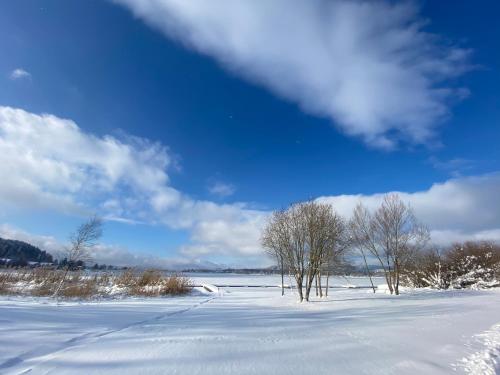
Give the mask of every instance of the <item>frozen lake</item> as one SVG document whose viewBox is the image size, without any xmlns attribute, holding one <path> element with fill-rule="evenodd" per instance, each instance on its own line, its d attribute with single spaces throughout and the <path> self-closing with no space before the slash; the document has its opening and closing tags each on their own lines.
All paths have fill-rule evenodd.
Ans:
<svg viewBox="0 0 500 375">
<path fill-rule="evenodd" d="M 193 282 L 194 284 L 199 285 L 207 283 L 219 286 L 253 286 L 276 287 L 281 285 L 281 275 L 241 274 L 227 273 L 185 273 Z M 340 288 L 348 286 L 346 285 L 370 288 L 370 280 L 366 277 L 359 277 L 351 276 L 343 277 L 333 276 L 329 278 L 329 286 L 332 288 Z M 286 274 L 284 281 L 285 285 L 294 285 L 294 278 Z M 385 283 L 382 277 L 374 277 L 373 281 L 375 285 Z M 322 277 L 324 287 L 326 284 L 326 277 Z"/>
</svg>

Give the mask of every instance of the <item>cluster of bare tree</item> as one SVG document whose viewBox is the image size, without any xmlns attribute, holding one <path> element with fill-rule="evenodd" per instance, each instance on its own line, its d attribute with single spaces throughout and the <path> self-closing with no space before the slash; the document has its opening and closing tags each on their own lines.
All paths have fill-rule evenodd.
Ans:
<svg viewBox="0 0 500 375">
<path fill-rule="evenodd" d="M 282 294 L 284 293 L 283 286 L 283 280 L 286 269 L 294 276 L 296 283 L 300 301 L 304 300 L 309 301 L 311 288 L 315 278 L 321 295 L 323 294 L 323 289 L 321 283 L 321 274 L 326 275 L 327 280 L 332 267 L 340 262 L 346 249 L 346 226 L 344 220 L 334 212 L 330 205 L 309 201 L 309 202 L 293 204 L 287 209 L 274 212 L 262 236 L 262 243 L 268 254 L 275 258 L 281 271 L 282 283 Z M 328 280 L 324 293 L 328 293 Z"/>
<path fill-rule="evenodd" d="M 381 205 L 374 213 L 370 213 L 362 204 L 358 204 L 349 223 L 349 227 L 351 246 L 361 254 L 364 260 L 368 275 L 369 273 L 366 257 L 367 253 L 375 258 L 383 270 L 390 293 L 398 295 L 402 274 L 414 260 L 419 251 L 425 247 L 430 238 L 428 229 L 418 222 L 411 207 L 401 201 L 398 195 L 390 194 L 385 196 Z"/>
<path fill-rule="evenodd" d="M 354 210 L 351 220 L 347 222 L 335 212 L 331 205 L 312 201 L 294 204 L 287 209 L 274 212 L 262 236 L 262 244 L 269 255 L 275 258 L 281 271 L 283 287 L 283 277 L 287 270 L 294 275 L 300 300 L 303 301 L 303 289 L 305 289 L 305 298 L 308 302 L 312 284 L 315 279 L 322 297 L 321 275 L 327 275 L 326 295 L 328 290 L 328 277 L 331 271 L 342 263 L 347 250 L 358 252 L 362 257 L 371 281 L 367 257 L 377 260 L 383 270 L 390 293 L 398 294 L 402 274 L 429 239 L 429 231 L 418 222 L 410 206 L 404 204 L 396 194 L 385 196 L 380 207 L 373 213 L 360 204 Z M 372 287 L 375 292 L 375 287 L 372 281 Z"/>
</svg>

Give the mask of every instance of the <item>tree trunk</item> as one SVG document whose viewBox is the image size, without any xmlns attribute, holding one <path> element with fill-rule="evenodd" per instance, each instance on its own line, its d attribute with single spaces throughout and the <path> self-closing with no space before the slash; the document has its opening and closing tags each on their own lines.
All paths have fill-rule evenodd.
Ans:
<svg viewBox="0 0 500 375">
<path fill-rule="evenodd" d="M 315 279 L 315 291 L 317 297 L 319 295 L 318 290 L 318 277 L 316 274 Z"/>
<path fill-rule="evenodd" d="M 309 275 L 307 275 L 306 280 L 306 293 L 305 298 L 308 303 L 309 301 L 310 292 L 312 285 L 313 279 L 315 276 L 315 274 L 313 273 Z"/>
<path fill-rule="evenodd" d="M 322 286 L 321 281 L 321 272 L 318 272 L 317 278 L 318 278 L 319 294 L 320 298 L 324 297 L 323 296 Z"/>
<path fill-rule="evenodd" d="M 385 279 L 391 295 L 394 293 L 392 277 L 392 272 L 391 274 L 390 266 L 388 269 L 384 269 Z"/>
<path fill-rule="evenodd" d="M 329 281 L 329 268 L 327 271 L 326 280 L 325 295 L 325 297 L 328 297 Z"/>
<path fill-rule="evenodd" d="M 399 288 L 400 276 L 399 265 L 395 267 L 395 273 L 394 277 L 395 279 L 395 283 L 394 290 L 396 295 L 399 295 Z"/>
<path fill-rule="evenodd" d="M 69 271 L 69 264 L 66 268 L 62 278 L 56 290 L 53 295 L 54 298 L 57 298 L 59 292 L 62 287 L 66 277 Z"/>
<path fill-rule="evenodd" d="M 363 257 L 366 271 L 370 281 L 372 287 L 373 293 L 376 293 L 376 291 L 375 287 L 373 283 L 372 277 L 370 272 L 369 269 L 364 251 L 361 252 Z"/>
<path fill-rule="evenodd" d="M 302 302 L 303 302 L 303 287 L 302 283 L 303 283 L 302 279 L 297 279 L 297 288 L 299 296 L 299 301 Z"/>
<path fill-rule="evenodd" d="M 284 267 L 283 260 L 281 260 L 281 295 L 284 296 Z"/>
<path fill-rule="evenodd" d="M 387 270 L 385 271 L 386 275 L 386 279 L 391 296 L 393 293 L 394 295 L 393 281 L 393 277 L 389 261 L 389 259 L 387 259 Z"/>
<path fill-rule="evenodd" d="M 386 272 L 386 282 L 388 286 L 391 296 L 392 295 L 394 291 L 393 292 L 392 280 L 390 274 L 390 272 Z"/>
</svg>

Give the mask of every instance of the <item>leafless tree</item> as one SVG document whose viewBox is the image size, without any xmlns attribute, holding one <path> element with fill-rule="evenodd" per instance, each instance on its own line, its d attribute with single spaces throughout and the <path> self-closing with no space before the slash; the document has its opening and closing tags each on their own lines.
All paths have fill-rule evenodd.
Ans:
<svg viewBox="0 0 500 375">
<path fill-rule="evenodd" d="M 329 285 L 329 279 L 331 274 L 335 274 L 344 269 L 347 264 L 345 257 L 346 254 L 349 249 L 350 245 L 348 234 L 348 229 L 344 219 L 339 216 L 336 216 L 337 219 L 331 229 L 337 232 L 335 241 L 328 251 L 320 271 L 319 284 L 320 290 L 320 297 L 324 296 L 323 295 L 321 287 L 322 276 L 325 275 L 326 279 L 325 292 L 325 296 L 328 297 Z"/>
<path fill-rule="evenodd" d="M 306 301 L 309 301 L 311 287 L 316 276 L 320 277 L 322 268 L 336 257 L 334 255 L 340 248 L 337 243 L 341 228 L 344 228 L 341 218 L 335 214 L 330 205 L 311 201 L 291 205 L 287 210 L 278 211 L 273 214 L 268 225 L 264 231 L 262 242 L 267 251 L 277 258 L 282 257 L 282 264 L 290 269 L 295 278 L 300 301 L 304 299 L 304 288 Z"/>
<path fill-rule="evenodd" d="M 367 254 L 372 253 L 372 249 L 375 247 L 371 240 L 374 236 L 371 230 L 371 217 L 364 205 L 358 204 L 354 210 L 353 215 L 349 223 L 349 235 L 350 245 L 356 250 L 357 250 L 362 257 L 366 274 L 368 275 L 373 292 L 374 294 L 376 291 L 368 264 L 367 258 Z"/>
<path fill-rule="evenodd" d="M 70 235 L 70 243 L 64 252 L 67 262 L 62 279 L 54 294 L 56 298 L 66 279 L 68 273 L 70 269 L 80 262 L 88 262 L 92 260 L 91 249 L 96 245 L 98 240 L 102 235 L 102 221 L 98 216 L 93 216 L 78 227 L 76 231 Z"/>
<path fill-rule="evenodd" d="M 309 212 L 305 216 L 308 220 L 308 241 L 309 245 L 308 270 L 308 280 L 306 292 L 306 300 L 309 300 L 309 290 L 312 284 L 311 277 L 315 277 L 315 283 L 317 291 L 316 295 L 323 297 L 323 285 L 322 287 L 323 276 L 326 276 L 325 296 L 328 296 L 329 279 L 330 273 L 342 260 L 343 255 L 346 249 L 345 236 L 345 224 L 343 219 L 335 213 L 331 205 L 312 202 L 308 202 L 307 208 Z"/>
<path fill-rule="evenodd" d="M 383 269 L 388 287 L 391 294 L 399 294 L 400 279 L 402 272 L 414 258 L 415 253 L 424 247 L 429 239 L 429 231 L 418 222 L 410 206 L 402 202 L 397 194 L 390 194 L 385 196 L 381 205 L 372 215 L 361 204 L 356 207 L 350 227 L 353 243 L 359 248 L 375 257 Z"/>
<path fill-rule="evenodd" d="M 262 236 L 262 243 L 267 252 L 278 258 L 282 255 L 283 261 L 283 265 L 286 265 L 295 278 L 300 301 L 303 302 L 303 284 L 306 272 L 306 237 L 305 223 L 300 213 L 300 204 L 290 206 L 287 210 L 278 211 L 274 212 Z"/>
<path fill-rule="evenodd" d="M 276 261 L 281 275 L 281 289 L 282 297 L 284 294 L 284 284 L 285 262 L 286 247 L 288 246 L 287 227 L 285 223 L 285 213 L 282 211 L 277 211 L 272 214 L 267 227 L 264 230 L 261 238 L 261 242 L 267 254 Z"/>
</svg>

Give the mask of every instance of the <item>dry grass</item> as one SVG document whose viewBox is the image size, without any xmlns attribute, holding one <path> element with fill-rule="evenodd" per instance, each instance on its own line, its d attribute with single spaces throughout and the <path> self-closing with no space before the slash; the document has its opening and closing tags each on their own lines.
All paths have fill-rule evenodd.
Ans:
<svg viewBox="0 0 500 375">
<path fill-rule="evenodd" d="M 163 280 L 163 277 L 160 271 L 152 269 L 148 269 L 150 270 L 146 270 L 141 274 L 140 274 L 138 279 L 137 280 L 136 285 L 140 287 L 151 286 L 156 286 L 161 284 Z"/>
<path fill-rule="evenodd" d="M 53 296 L 57 286 L 57 284 L 52 284 L 44 283 L 39 285 L 38 285 L 27 293 L 26 294 L 36 296 Z M 18 293 L 20 294 L 24 294 L 25 293 Z"/>
<path fill-rule="evenodd" d="M 118 286 L 122 286 L 124 287 L 132 285 L 134 281 L 135 275 L 135 273 L 133 269 L 128 269 L 124 271 L 117 277 L 116 283 Z"/>
<path fill-rule="evenodd" d="M 192 284 L 189 279 L 180 275 L 165 276 L 161 271 L 152 269 L 141 271 L 129 269 L 121 273 L 104 273 L 88 274 L 80 272 L 69 272 L 66 276 L 58 294 L 58 298 L 66 298 L 89 299 L 99 297 L 104 297 L 117 294 L 123 295 L 146 296 L 182 295 L 190 292 Z M 64 271 L 45 268 L 35 269 L 0 270 L 0 294 L 8 294 L 42 296 L 53 296 L 64 277 Z"/>
<path fill-rule="evenodd" d="M 72 298 L 89 299 L 98 296 L 98 289 L 97 278 L 91 278 L 78 283 L 73 283 L 67 286 L 61 290 L 60 295 L 65 298 Z"/>
<path fill-rule="evenodd" d="M 164 276 L 159 270 L 150 269 L 138 274 L 129 280 L 128 288 L 131 295 L 144 296 L 180 295 L 189 293 L 192 287 L 191 281 L 187 278 L 178 275 Z"/>
<path fill-rule="evenodd" d="M 181 295 L 186 294 L 190 291 L 192 287 L 192 283 L 190 279 L 185 277 L 176 275 L 172 275 L 166 279 L 164 284 L 161 290 L 160 294 L 165 295 Z"/>
<path fill-rule="evenodd" d="M 9 274 L 5 273 L 0 273 L 0 294 L 5 295 L 7 294 L 11 294 L 10 279 Z"/>
</svg>

